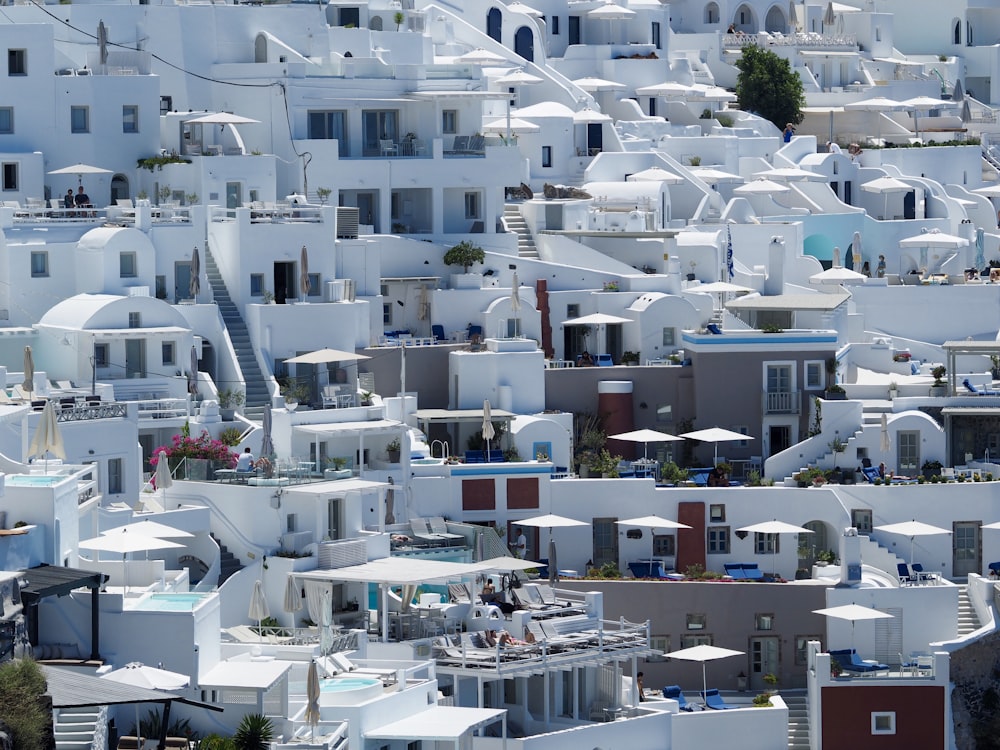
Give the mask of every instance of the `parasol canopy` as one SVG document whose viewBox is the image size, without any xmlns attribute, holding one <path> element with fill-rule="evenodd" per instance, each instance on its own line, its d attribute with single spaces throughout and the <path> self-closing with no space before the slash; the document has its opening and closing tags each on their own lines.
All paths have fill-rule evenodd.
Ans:
<svg viewBox="0 0 1000 750">
<path fill-rule="evenodd" d="M 705 644 L 696 646 L 666 653 L 664 656 L 688 661 L 701 662 L 703 666 L 703 693 L 707 691 L 706 662 L 745 654 L 744 652 Z"/>
</svg>

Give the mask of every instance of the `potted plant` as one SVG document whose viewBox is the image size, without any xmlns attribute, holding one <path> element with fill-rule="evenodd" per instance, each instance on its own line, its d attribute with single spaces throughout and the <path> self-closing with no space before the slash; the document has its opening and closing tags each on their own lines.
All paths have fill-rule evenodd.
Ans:
<svg viewBox="0 0 1000 750">
<path fill-rule="evenodd" d="M 398 32 L 400 27 L 405 21 L 405 14 L 401 11 L 396 11 L 393 15 L 393 21 L 396 25 L 396 31 Z"/>
<path fill-rule="evenodd" d="M 640 358 L 639 353 L 634 351 L 624 351 L 621 357 L 621 361 L 623 365 L 631 366 L 638 365 Z"/>
<path fill-rule="evenodd" d="M 352 477 L 352 471 L 347 466 L 349 459 L 343 456 L 334 456 L 326 459 L 327 467 L 324 472 L 324 479 L 336 480 L 348 478 Z"/>
<path fill-rule="evenodd" d="M 622 459 L 622 456 L 612 456 L 606 448 L 602 448 L 599 453 L 596 453 L 590 461 L 589 468 L 592 473 L 597 474 L 604 478 L 613 478 L 618 477 L 618 467 Z"/>
<path fill-rule="evenodd" d="M 310 393 L 310 389 L 307 383 L 298 381 L 294 379 L 288 379 L 281 387 L 280 391 L 285 400 L 286 408 L 293 412 L 298 404 L 309 399 Z"/>
<path fill-rule="evenodd" d="M 944 378 L 947 373 L 947 368 L 943 365 L 938 365 L 931 369 L 931 374 L 934 378 L 930 391 L 930 396 L 943 396 L 947 395 L 947 384 Z"/>
<path fill-rule="evenodd" d="M 941 462 L 937 460 L 932 460 L 928 459 L 921 465 L 923 476 L 927 481 L 932 481 L 934 477 L 941 475 L 941 471 L 943 466 Z"/>
<path fill-rule="evenodd" d="M 890 381 L 888 393 L 890 401 L 894 400 L 898 393 L 898 384 L 894 381 Z"/>
<path fill-rule="evenodd" d="M 321 205 L 325 205 L 327 201 L 332 193 L 332 189 L 324 187 L 319 187 L 316 192 L 321 204 Z"/>
<path fill-rule="evenodd" d="M 846 451 L 847 443 L 839 438 L 839 436 L 835 436 L 834 440 L 828 444 L 830 450 L 834 455 L 834 468 L 838 468 L 838 456 Z"/>
<path fill-rule="evenodd" d="M 400 459 L 401 444 L 399 438 L 394 438 L 386 444 L 386 448 L 388 459 L 390 463 L 398 463 Z"/>
<path fill-rule="evenodd" d="M 846 400 L 847 396 L 846 391 L 841 385 L 834 383 L 825 389 L 824 398 L 827 400 Z"/>
<path fill-rule="evenodd" d="M 448 250 L 443 257 L 443 262 L 448 266 L 462 266 L 462 274 L 452 274 L 452 288 L 478 288 L 481 284 L 481 274 L 471 274 L 470 269 L 474 263 L 483 263 L 485 259 L 485 251 L 477 245 L 467 240 L 463 240 Z"/>
<path fill-rule="evenodd" d="M 224 421 L 233 421 L 236 409 L 244 404 L 245 396 L 243 390 L 226 388 L 218 391 L 218 401 L 222 417 Z"/>
<path fill-rule="evenodd" d="M 272 291 L 266 290 L 262 290 L 261 295 L 262 299 L 265 304 L 276 304 L 275 297 Z"/>
<path fill-rule="evenodd" d="M 361 406 L 371 406 L 373 393 L 370 391 L 363 391 L 361 394 Z"/>
</svg>

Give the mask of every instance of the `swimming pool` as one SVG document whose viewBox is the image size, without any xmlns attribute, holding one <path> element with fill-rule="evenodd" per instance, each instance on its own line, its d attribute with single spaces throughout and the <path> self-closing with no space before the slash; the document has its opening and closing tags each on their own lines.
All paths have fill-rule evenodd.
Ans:
<svg viewBox="0 0 1000 750">
<path fill-rule="evenodd" d="M 418 459 L 411 459 L 411 465 L 441 465 L 444 463 L 444 459 L 440 458 L 420 458 Z"/>
<path fill-rule="evenodd" d="M 361 677 L 335 677 L 335 678 L 320 680 L 320 705 L 337 706 L 352 705 L 378 697 L 382 694 L 383 686 L 381 680 L 375 678 Z"/>
<path fill-rule="evenodd" d="M 9 486 L 53 486 L 67 479 L 67 475 L 38 475 L 14 474 L 6 476 L 5 483 Z"/>
<path fill-rule="evenodd" d="M 183 593 L 153 593 L 143 598 L 135 605 L 134 609 L 144 611 L 173 612 L 182 611 L 191 611 L 195 609 L 209 597 L 214 595 L 210 592 L 185 592 Z"/>
</svg>

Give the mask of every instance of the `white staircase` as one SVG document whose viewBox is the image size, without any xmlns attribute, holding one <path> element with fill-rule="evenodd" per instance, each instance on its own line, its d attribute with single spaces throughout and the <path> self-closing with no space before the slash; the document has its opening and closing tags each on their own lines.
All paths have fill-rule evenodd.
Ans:
<svg viewBox="0 0 1000 750">
<path fill-rule="evenodd" d="M 898 576 L 898 564 L 905 561 L 886 548 L 880 545 L 869 537 L 864 535 L 860 535 L 860 556 L 863 564 L 882 570 L 892 576 Z"/>
<path fill-rule="evenodd" d="M 782 690 L 779 695 L 788 707 L 788 749 L 793 750 L 809 750 L 810 746 L 809 739 L 810 728 L 806 693 L 802 691 L 787 692 Z"/>
<path fill-rule="evenodd" d="M 95 734 L 97 734 L 97 723 L 100 719 L 100 710 L 96 707 L 81 707 L 77 708 L 63 708 L 58 710 L 54 724 L 55 750 L 95 750 Z"/>
<path fill-rule="evenodd" d="M 538 252 L 532 234 L 520 212 L 519 204 L 513 203 L 507 203 L 504 207 L 503 221 L 509 231 L 515 233 L 518 239 L 518 256 L 525 258 L 538 258 Z"/>
<path fill-rule="evenodd" d="M 981 625 L 977 614 L 968 596 L 967 585 L 959 585 L 958 616 L 958 637 L 961 638 L 978 629 Z"/>
</svg>

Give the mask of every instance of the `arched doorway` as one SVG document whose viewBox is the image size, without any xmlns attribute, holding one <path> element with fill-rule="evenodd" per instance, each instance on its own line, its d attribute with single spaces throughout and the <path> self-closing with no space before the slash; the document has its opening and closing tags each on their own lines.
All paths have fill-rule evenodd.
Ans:
<svg viewBox="0 0 1000 750">
<path fill-rule="evenodd" d="M 816 561 L 827 556 L 826 553 L 832 552 L 835 557 L 839 555 L 839 547 L 838 540 L 832 538 L 826 522 L 815 520 L 803 524 L 803 528 L 808 528 L 813 534 L 798 534 L 798 567 L 809 570 Z"/>
<path fill-rule="evenodd" d="M 522 26 L 515 32 L 514 45 L 515 53 L 531 63 L 534 58 L 533 51 L 533 31 L 528 27 Z"/>
<path fill-rule="evenodd" d="M 765 30 L 769 32 L 775 32 L 784 33 L 786 30 L 786 21 L 784 13 L 778 6 L 772 6 L 767 12 L 765 19 Z"/>
<path fill-rule="evenodd" d="M 383 31 L 383 20 L 381 16 L 375 15 L 370 18 L 369 25 L 370 30 L 379 31 Z"/>
<path fill-rule="evenodd" d="M 746 4 L 741 4 L 737 9 L 734 15 L 734 23 L 738 32 L 750 34 L 755 34 L 759 31 L 757 18 L 754 9 L 750 6 Z"/>
<path fill-rule="evenodd" d="M 497 42 L 501 42 L 502 26 L 502 15 L 500 10 L 496 8 L 492 8 L 488 11 L 487 18 L 487 27 L 486 32 L 489 37 Z"/>
<path fill-rule="evenodd" d="M 119 173 L 114 175 L 111 181 L 111 203 L 114 204 L 120 199 L 124 200 L 130 198 L 129 179 L 124 175 Z"/>
<path fill-rule="evenodd" d="M 710 25 L 717 25 L 720 20 L 720 12 L 718 4 L 714 2 L 710 2 L 705 6 L 704 15 L 704 23 Z"/>
</svg>

